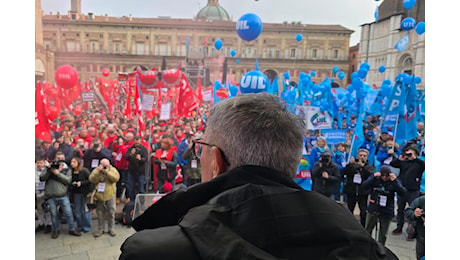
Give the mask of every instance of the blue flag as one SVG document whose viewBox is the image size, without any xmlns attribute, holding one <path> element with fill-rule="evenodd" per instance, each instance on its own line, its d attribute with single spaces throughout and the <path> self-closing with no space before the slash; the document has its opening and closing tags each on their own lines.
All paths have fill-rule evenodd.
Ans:
<svg viewBox="0 0 460 260">
<path fill-rule="evenodd" d="M 406 96 L 404 122 L 402 123 L 406 124 L 406 140 L 411 140 L 417 137 L 418 132 L 417 127 L 417 120 L 420 116 L 420 111 L 419 104 L 418 95 L 414 78 L 412 75 L 412 80 L 407 90 L 408 92 Z"/>
<path fill-rule="evenodd" d="M 351 154 L 350 154 L 352 157 L 356 158 L 358 150 L 363 144 L 365 140 L 364 136 L 363 125 L 363 113 L 359 113 L 359 115 L 357 119 L 357 123 L 353 133 L 352 140 Z"/>
<path fill-rule="evenodd" d="M 407 46 L 408 48 L 409 42 L 409 35 L 407 32 L 396 44 L 394 47 L 399 51 L 401 52 L 405 50 L 406 50 Z"/>
<path fill-rule="evenodd" d="M 277 96 L 279 95 L 278 79 L 278 76 L 274 76 L 276 77 L 274 78 L 272 83 L 270 89 L 272 93 L 270 94 L 273 94 Z"/>
<path fill-rule="evenodd" d="M 374 14 L 375 21 L 377 24 L 378 20 L 379 13 L 378 10 L 378 6 L 377 4 Z"/>
</svg>

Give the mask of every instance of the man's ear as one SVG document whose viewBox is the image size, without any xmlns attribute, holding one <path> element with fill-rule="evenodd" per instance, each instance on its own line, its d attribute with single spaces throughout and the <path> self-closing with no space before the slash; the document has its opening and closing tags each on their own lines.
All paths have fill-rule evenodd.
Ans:
<svg viewBox="0 0 460 260">
<path fill-rule="evenodd" d="M 214 178 L 223 173 L 227 171 L 227 167 L 228 167 L 225 162 L 219 149 L 215 146 L 211 147 L 211 155 L 213 159 L 212 162 L 212 178 Z"/>
</svg>

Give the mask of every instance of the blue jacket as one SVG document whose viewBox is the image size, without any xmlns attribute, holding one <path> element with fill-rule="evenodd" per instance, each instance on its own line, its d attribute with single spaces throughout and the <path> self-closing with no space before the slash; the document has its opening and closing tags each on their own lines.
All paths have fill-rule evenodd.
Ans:
<svg viewBox="0 0 460 260">
<path fill-rule="evenodd" d="M 391 161 L 390 158 L 389 160 L 390 156 L 388 153 L 389 147 L 382 147 L 384 146 L 380 147 L 378 152 L 377 155 L 377 159 L 381 164 L 382 165 L 389 165 L 392 160 L 396 160 L 401 154 L 401 149 L 397 148 L 394 149 L 394 153 L 395 152 L 392 156 L 393 157 Z M 384 161 L 388 159 L 388 161 L 386 162 Z"/>
<path fill-rule="evenodd" d="M 332 158 L 333 162 L 335 162 L 338 166 L 341 173 L 342 174 L 343 174 L 343 170 L 345 167 L 347 163 L 347 160 L 349 155 L 347 152 L 343 152 L 335 151 Z"/>
<path fill-rule="evenodd" d="M 321 156 L 321 154 L 326 150 L 321 151 L 319 147 L 315 146 L 316 147 L 313 147 L 310 153 L 309 160 L 310 170 L 313 170 L 313 167 L 316 162 L 318 162 Z"/>
<path fill-rule="evenodd" d="M 184 140 L 178 145 L 178 149 L 177 153 L 178 155 L 178 162 L 180 166 L 183 166 L 188 164 L 188 160 L 183 159 L 183 155 L 185 152 L 189 147 L 189 146 L 186 141 L 188 139 L 184 138 Z"/>
</svg>

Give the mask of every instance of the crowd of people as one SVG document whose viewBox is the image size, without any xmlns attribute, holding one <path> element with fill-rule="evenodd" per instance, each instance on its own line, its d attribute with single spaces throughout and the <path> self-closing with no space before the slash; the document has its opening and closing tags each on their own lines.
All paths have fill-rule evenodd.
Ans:
<svg viewBox="0 0 460 260">
<path fill-rule="evenodd" d="M 139 133 L 135 119 L 127 120 L 118 110 L 112 119 L 99 111 L 84 110 L 79 116 L 68 110 L 63 110 L 52 126 L 52 142 L 36 139 L 35 153 L 36 157 L 36 206 L 38 221 L 36 232 L 52 233 L 52 239 L 59 236 L 59 223 L 68 223 L 71 235 L 79 236 L 83 232 L 94 231 L 93 236 L 98 237 L 106 233 L 114 237 L 115 208 L 117 204 L 135 200 L 137 194 L 149 192 L 169 193 L 202 182 L 201 147 L 210 144 L 200 142 L 207 124 L 207 118 L 211 105 L 203 103 L 191 117 L 161 120 L 157 117 L 147 122 L 145 131 Z M 401 145 L 394 142 L 392 128 L 380 129 L 380 117 L 369 117 L 363 122 L 365 141 L 360 148 L 356 158 L 350 157 L 351 136 L 356 125 L 356 117 L 352 117 L 349 123 L 343 118 L 340 128 L 347 129 L 347 141 L 330 146 L 319 130 L 304 130 L 304 148 L 311 170 L 312 190 L 337 201 L 343 201 L 352 213 L 358 204 L 360 214 L 358 221 L 370 234 L 378 222 L 380 226 L 378 241 L 385 244 L 389 223 L 394 217 L 395 201 L 397 197 L 397 228 L 391 232 L 395 235 L 401 234 L 407 216 L 420 219 L 419 208 L 411 208 L 411 204 L 424 194 L 423 184 L 424 172 L 424 154 L 424 123 L 418 123 L 418 137 Z M 96 211 L 98 218 L 98 228 L 91 227 L 91 211 L 86 202 L 87 195 L 95 191 L 97 202 Z M 421 256 L 424 249 L 424 243 L 417 243 L 417 254 Z M 417 242 L 424 241 L 424 231 L 416 233 Z M 108 214 L 108 231 L 105 230 L 103 214 Z M 141 196 L 140 207 L 146 210 Z M 339 128 L 337 122 L 333 128 Z"/>
</svg>

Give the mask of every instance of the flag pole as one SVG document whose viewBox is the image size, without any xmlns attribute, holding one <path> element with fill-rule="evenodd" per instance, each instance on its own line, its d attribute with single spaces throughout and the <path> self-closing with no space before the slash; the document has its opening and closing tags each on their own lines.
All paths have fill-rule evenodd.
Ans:
<svg viewBox="0 0 460 260">
<path fill-rule="evenodd" d="M 352 137 L 352 142 L 350 148 L 350 152 L 347 160 L 347 164 L 348 164 L 351 158 L 352 153 L 353 149 L 354 142 L 356 138 L 354 137 L 357 135 L 353 134 Z"/>
<path fill-rule="evenodd" d="M 396 137 L 397 129 L 399 121 L 399 115 L 400 117 L 399 113 L 398 113 L 396 121 L 395 130 L 393 135 L 394 137 L 392 148 L 393 151 L 394 149 L 395 144 L 396 140 Z"/>
</svg>

